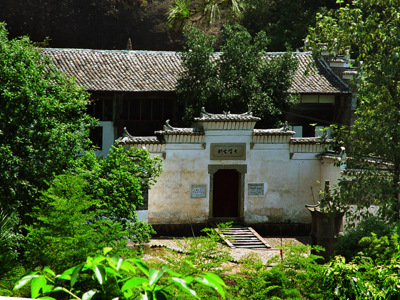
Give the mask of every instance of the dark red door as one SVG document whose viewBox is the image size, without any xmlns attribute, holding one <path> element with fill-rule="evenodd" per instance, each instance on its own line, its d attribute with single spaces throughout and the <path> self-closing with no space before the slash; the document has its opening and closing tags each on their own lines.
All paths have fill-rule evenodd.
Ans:
<svg viewBox="0 0 400 300">
<path fill-rule="evenodd" d="M 214 173 L 213 180 L 213 217 L 238 217 L 239 179 L 240 174 L 237 170 L 231 169 L 222 169 Z"/>
</svg>

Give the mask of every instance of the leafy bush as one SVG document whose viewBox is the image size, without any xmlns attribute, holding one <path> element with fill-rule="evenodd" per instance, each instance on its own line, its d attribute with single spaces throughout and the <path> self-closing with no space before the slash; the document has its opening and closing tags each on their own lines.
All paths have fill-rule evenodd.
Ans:
<svg viewBox="0 0 400 300">
<path fill-rule="evenodd" d="M 89 102 L 89 94 L 76 84 L 73 79 L 66 76 L 54 67 L 49 57 L 45 56 L 39 48 L 35 47 L 28 37 L 9 40 L 7 31 L 4 23 L 0 23 L 0 100 L 1 104 L 0 115 L 0 194 L 2 198 L 2 205 L 10 206 L 17 210 L 23 223 L 31 223 L 31 220 L 26 213 L 32 212 L 32 208 L 37 205 L 36 200 L 40 195 L 39 191 L 46 187 L 44 180 L 50 181 L 54 178 L 53 174 L 61 174 L 72 167 L 77 158 L 77 153 L 90 148 L 89 130 L 99 122 L 84 112 Z"/>
<path fill-rule="evenodd" d="M 278 256 L 266 263 L 268 264 L 276 263 L 271 269 L 261 263 L 257 257 L 246 257 L 241 261 L 244 265 L 243 269 L 240 273 L 228 276 L 227 279 L 235 281 L 231 289 L 235 299 L 322 299 L 324 292 L 322 289 L 323 276 L 325 272 L 325 267 L 316 263 L 320 256 L 312 255 L 310 246 L 288 244 L 283 247 L 284 258 L 282 261 Z M 321 251 L 320 247 L 314 250 Z"/>
<path fill-rule="evenodd" d="M 400 258 L 400 250 L 397 246 L 397 251 L 390 260 L 385 261 L 382 265 L 379 260 L 373 260 L 371 257 L 359 256 L 353 262 L 345 263 L 345 258 L 341 256 L 336 256 L 328 265 L 327 273 L 325 274 L 323 287 L 329 296 L 324 299 L 372 299 L 376 300 L 399 299 L 400 293 L 400 288 L 398 284 L 400 280 L 399 272 Z"/>
<path fill-rule="evenodd" d="M 16 284 L 15 289 L 20 289 L 31 282 L 31 297 L 36 298 L 41 294 L 47 294 L 60 291 L 64 292 L 77 299 L 90 299 L 97 294 L 103 299 L 110 299 L 116 296 L 124 297 L 124 299 L 137 299 L 138 295 L 142 300 L 153 299 L 171 299 L 171 294 L 166 290 L 166 286 L 161 283 L 160 279 L 165 274 L 169 274 L 171 280 L 174 285 L 193 297 L 199 299 L 195 291 L 192 286 L 193 282 L 210 287 L 215 291 L 223 298 L 225 298 L 225 284 L 218 276 L 212 273 L 205 272 L 195 276 L 184 276 L 164 266 L 161 270 L 150 268 L 140 259 L 124 259 L 120 257 L 111 257 L 107 255 L 113 248 L 103 248 L 104 255 L 97 255 L 94 257 L 88 257 L 85 262 L 80 264 L 65 271 L 61 275 L 56 275 L 50 268 L 45 267 L 42 272 L 32 272 L 27 274 Z M 86 291 L 82 291 L 75 288 L 75 284 L 86 271 L 92 274 L 91 279 L 96 282 L 97 287 Z M 107 293 L 105 288 L 106 284 L 115 286 L 117 291 L 116 294 Z M 46 298 L 56 300 L 50 296 Z M 65 283 L 69 280 L 69 284 Z"/>
<path fill-rule="evenodd" d="M 22 238 L 22 235 L 18 233 L 18 228 L 19 220 L 16 212 L 7 206 L 2 206 L 0 203 L 0 271 L 0 279 L 7 274 L 7 272 L 13 269 L 17 263 L 18 251 L 19 244 Z"/>
<path fill-rule="evenodd" d="M 136 209 L 143 204 L 143 191 L 147 190 L 156 182 L 156 178 L 162 171 L 160 158 L 151 158 L 148 151 L 141 149 L 131 148 L 126 150 L 121 146 L 113 146 L 107 157 L 97 157 L 93 151 L 87 151 L 80 159 L 77 167 L 73 170 L 73 174 L 79 174 L 85 179 L 87 186 L 84 192 L 93 199 L 99 200 L 104 206 L 107 212 L 102 212 L 105 217 L 121 223 L 124 230 L 128 231 L 128 237 L 138 243 L 148 242 L 151 234 L 155 233 L 149 224 L 142 222 L 138 223 Z"/>
<path fill-rule="evenodd" d="M 391 236 L 395 233 L 400 234 L 400 228 L 397 223 L 389 223 L 374 217 L 363 220 L 354 228 L 349 230 L 343 235 L 339 236 L 337 243 L 334 246 L 335 255 L 340 255 L 344 257 L 348 262 L 353 260 L 354 257 L 365 248 L 365 244 L 359 244 L 359 242 L 362 238 L 371 236 L 371 232 L 375 234 L 378 239 L 385 236 Z"/>
<path fill-rule="evenodd" d="M 206 236 L 201 236 L 190 238 L 184 238 L 183 242 L 176 240 L 177 244 L 182 250 L 184 254 L 184 259 L 180 259 L 180 255 L 172 251 L 172 256 L 165 259 L 177 270 L 183 274 L 193 274 L 200 271 L 210 271 L 219 272 L 220 270 L 221 264 L 232 260 L 229 250 L 226 246 L 219 243 L 223 240 L 213 228 L 206 228 L 201 231 L 206 233 Z M 231 225 L 224 224 L 218 226 L 226 228 Z"/>
<path fill-rule="evenodd" d="M 320 299 L 323 294 L 323 290 L 321 289 L 323 280 L 323 275 L 325 272 L 325 267 L 316 262 L 322 257 L 311 253 L 311 249 L 318 253 L 324 249 L 318 246 L 317 246 L 286 244 L 283 248 L 284 259 L 280 260 L 276 256 L 275 261 L 279 262 L 272 269 L 276 275 L 267 276 L 266 280 L 271 281 L 272 284 L 277 284 L 281 281 L 281 288 L 273 290 L 275 294 L 283 299 Z M 279 282 L 275 282 L 274 278 L 278 278 Z"/>
<path fill-rule="evenodd" d="M 83 260 L 89 255 L 94 255 L 99 247 L 112 245 L 118 249 L 126 244 L 126 232 L 121 229 L 120 224 L 102 217 L 107 211 L 100 201 L 91 199 L 86 192 L 87 185 L 81 176 L 59 175 L 47 191 L 43 192 L 40 199 L 40 204 L 31 215 L 37 220 L 34 224 L 24 227 L 28 230 L 26 250 L 25 254 L 28 266 L 32 267 L 39 266 L 49 266 L 58 272 L 66 267 L 70 267 Z"/>
</svg>

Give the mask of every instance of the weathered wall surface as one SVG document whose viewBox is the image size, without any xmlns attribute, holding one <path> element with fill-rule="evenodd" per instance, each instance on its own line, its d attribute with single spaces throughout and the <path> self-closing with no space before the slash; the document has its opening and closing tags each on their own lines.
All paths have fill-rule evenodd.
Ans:
<svg viewBox="0 0 400 300">
<path fill-rule="evenodd" d="M 320 158 L 319 152 L 314 149 L 322 150 L 321 146 L 308 149 L 305 145 L 297 148 L 302 150 L 295 153 L 288 143 L 261 144 L 253 143 L 252 131 L 246 130 L 210 130 L 205 132 L 204 144 L 167 144 L 165 150 L 164 171 L 153 188 L 149 191 L 149 222 L 155 224 L 172 224 L 189 223 L 189 215 L 192 223 L 205 223 L 213 217 L 211 213 L 213 185 L 211 181 L 212 177 L 209 171 L 209 166 L 222 166 L 243 165 L 247 166 L 247 171 L 244 175 L 244 184 L 241 197 L 244 221 L 250 224 L 259 223 L 311 223 L 311 216 L 304 204 L 315 204 L 318 200 L 318 191 L 323 188 L 324 181 L 329 180 L 333 185 L 340 175 L 340 170 L 332 164 L 332 160 Z M 240 160 L 224 160 L 210 159 L 211 145 L 215 143 L 246 143 L 246 159 Z M 200 198 L 192 198 L 191 193 L 192 184 L 205 186 L 205 196 Z M 249 195 L 249 184 L 262 184 L 264 190 L 262 195 L 255 196 Z"/>
<path fill-rule="evenodd" d="M 311 222 L 310 215 L 305 208 L 305 204 L 313 204 L 313 191 L 316 196 L 319 188 L 320 172 L 320 160 L 316 158 L 312 159 L 289 159 L 289 149 L 283 149 L 281 150 L 273 150 L 253 151 L 249 167 L 248 182 L 257 182 L 266 183 L 267 187 L 264 197 L 249 196 L 246 189 L 245 210 L 245 220 L 249 223 L 272 222 L 283 222 L 306 223 Z"/>
<path fill-rule="evenodd" d="M 163 171 L 156 184 L 149 192 L 149 223 L 159 223 L 163 224 L 168 223 L 176 224 L 177 223 L 188 223 L 188 213 L 192 222 L 204 222 L 208 217 L 208 211 L 209 207 L 208 200 L 209 178 L 207 170 L 208 161 L 205 155 L 205 150 L 171 150 L 167 148 L 165 152 L 167 157 L 164 161 Z M 206 184 L 207 198 L 191 198 L 191 184 Z M 185 146 L 181 145 L 181 149 Z"/>
</svg>

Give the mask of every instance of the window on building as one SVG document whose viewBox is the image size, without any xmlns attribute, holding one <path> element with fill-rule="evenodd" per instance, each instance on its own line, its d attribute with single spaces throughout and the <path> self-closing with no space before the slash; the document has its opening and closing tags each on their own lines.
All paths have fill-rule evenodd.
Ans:
<svg viewBox="0 0 400 300">
<path fill-rule="evenodd" d="M 173 99 L 151 98 L 145 98 L 141 99 L 124 99 L 123 104 L 123 108 L 120 117 L 123 120 L 140 120 L 144 121 L 155 120 L 162 120 L 173 119 L 174 115 L 174 106 L 175 102 Z"/>
<path fill-rule="evenodd" d="M 335 95 L 322 95 L 324 94 L 318 95 L 310 94 L 306 94 L 301 96 L 301 103 L 323 103 L 328 104 L 326 103 L 333 104 L 335 103 Z"/>
<path fill-rule="evenodd" d="M 113 100 L 111 99 L 97 99 L 95 98 L 91 100 L 91 104 L 87 106 L 87 112 L 89 115 L 98 119 L 101 121 L 113 121 Z"/>
<path fill-rule="evenodd" d="M 162 130 L 165 121 L 169 119 L 172 126 L 178 127 L 182 126 L 181 121 L 183 114 L 183 107 L 177 104 L 176 99 L 170 98 L 124 98 L 120 115 L 121 122 L 119 124 L 118 133 L 120 136 L 123 132 L 123 128 L 126 127 L 129 133 L 135 136 L 145 136 L 154 135 L 154 131 Z"/>
</svg>

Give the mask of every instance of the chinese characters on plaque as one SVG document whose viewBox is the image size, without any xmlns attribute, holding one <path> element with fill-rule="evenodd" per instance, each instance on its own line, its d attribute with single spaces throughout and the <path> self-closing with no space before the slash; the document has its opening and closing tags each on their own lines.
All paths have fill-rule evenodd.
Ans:
<svg viewBox="0 0 400 300">
<path fill-rule="evenodd" d="M 212 143 L 210 147 L 211 148 L 210 159 L 213 160 L 245 160 L 246 158 L 246 144 L 244 143 L 232 143 L 218 144 L 214 144 Z"/>
<path fill-rule="evenodd" d="M 192 185 L 191 188 L 191 198 L 205 198 L 206 196 L 206 185 Z"/>
</svg>

